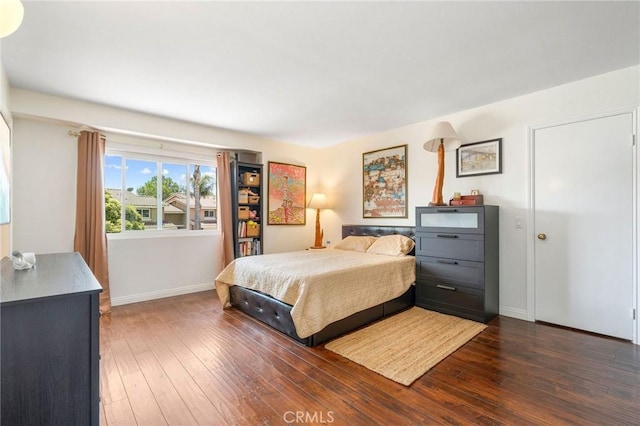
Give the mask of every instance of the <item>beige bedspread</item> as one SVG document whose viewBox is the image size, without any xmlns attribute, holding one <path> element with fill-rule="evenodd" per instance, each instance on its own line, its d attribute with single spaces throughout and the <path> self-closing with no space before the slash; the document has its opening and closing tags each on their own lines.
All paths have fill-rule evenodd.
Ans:
<svg viewBox="0 0 640 426">
<path fill-rule="evenodd" d="M 323 329 L 326 325 L 344 318 L 352 314 L 400 296 L 415 282 L 415 260 L 413 256 L 396 257 L 333 249 L 309 250 L 238 258 L 228 265 L 216 278 L 215 287 L 223 307 L 229 306 L 229 285 L 238 285 L 265 293 L 292 306 L 291 315 L 299 337 L 305 338 Z"/>
</svg>

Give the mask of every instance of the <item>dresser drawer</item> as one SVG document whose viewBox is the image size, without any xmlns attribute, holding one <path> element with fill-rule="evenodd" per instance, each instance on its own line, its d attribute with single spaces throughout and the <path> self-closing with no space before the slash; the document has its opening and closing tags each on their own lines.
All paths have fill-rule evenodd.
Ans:
<svg viewBox="0 0 640 426">
<path fill-rule="evenodd" d="M 437 232 L 433 233 L 416 233 L 416 245 L 415 252 L 416 256 L 424 256 L 446 258 L 481 262 L 484 261 L 484 235 L 451 233 L 443 232 Z"/>
<path fill-rule="evenodd" d="M 484 263 L 453 259 L 416 256 L 416 271 L 417 279 L 425 281 L 436 282 L 456 286 L 472 287 L 482 290 L 484 289 Z"/>
<path fill-rule="evenodd" d="M 451 286 L 444 284 L 440 284 L 429 282 L 416 282 L 416 305 L 429 309 L 447 313 L 456 314 L 464 313 L 468 317 L 482 317 L 484 308 L 484 292 L 477 289 L 459 286 Z"/>
<path fill-rule="evenodd" d="M 449 232 L 484 234 L 485 231 L 484 226 L 484 206 L 470 207 L 454 207 L 445 206 L 441 207 L 417 207 L 416 212 L 416 232 Z"/>
</svg>

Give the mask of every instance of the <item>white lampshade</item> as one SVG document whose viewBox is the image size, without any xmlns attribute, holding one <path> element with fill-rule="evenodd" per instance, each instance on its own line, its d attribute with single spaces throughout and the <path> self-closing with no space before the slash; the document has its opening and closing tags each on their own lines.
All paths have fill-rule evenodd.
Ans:
<svg viewBox="0 0 640 426">
<path fill-rule="evenodd" d="M 326 195 L 322 193 L 313 193 L 310 202 L 309 200 L 308 208 L 317 209 L 323 209 L 327 208 L 328 204 L 327 202 Z"/>
<path fill-rule="evenodd" d="M 440 122 L 433 126 L 427 134 L 427 140 L 424 144 L 423 147 L 426 151 L 437 152 L 442 139 L 445 151 L 450 151 L 459 148 L 462 144 L 450 122 Z"/>
<path fill-rule="evenodd" d="M 24 14 L 24 8 L 20 0 L 0 0 L 0 38 L 10 35 L 19 27 L 22 22 Z"/>
</svg>

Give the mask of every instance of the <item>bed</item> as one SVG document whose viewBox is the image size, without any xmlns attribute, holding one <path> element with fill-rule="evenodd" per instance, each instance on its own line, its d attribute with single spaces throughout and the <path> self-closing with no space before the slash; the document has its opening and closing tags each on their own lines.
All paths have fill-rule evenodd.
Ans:
<svg viewBox="0 0 640 426">
<path fill-rule="evenodd" d="M 342 271 L 326 271 L 327 276 L 316 275 L 312 267 L 302 286 L 306 288 L 304 296 L 292 299 L 288 289 L 283 291 L 279 286 L 267 285 L 257 281 L 254 270 L 252 289 L 245 285 L 243 274 L 251 274 L 241 267 L 258 269 L 263 267 L 271 272 L 268 265 L 279 260 L 283 254 L 258 256 L 252 259 L 238 259 L 222 271 L 216 279 L 216 289 L 224 308 L 230 307 L 241 311 L 256 319 L 265 323 L 307 346 L 316 346 L 335 337 L 387 316 L 394 314 L 414 305 L 415 259 L 412 252 L 407 256 L 384 260 L 398 265 L 398 273 L 389 276 L 396 267 L 380 266 L 382 259 L 366 260 L 372 264 L 357 265 L 360 270 L 356 286 L 360 289 L 347 292 L 353 284 L 348 280 L 344 295 L 339 291 Z M 333 249 L 293 252 L 292 264 L 305 262 L 312 257 L 322 259 L 324 264 L 359 262 L 358 257 L 364 255 Z M 346 225 L 342 229 L 343 238 L 350 236 L 370 236 L 403 235 L 413 239 L 414 227 Z M 346 307 L 342 306 L 335 308 L 324 293 L 314 294 L 312 289 L 326 286 L 331 295 L 340 294 L 340 299 L 350 300 Z M 370 291 L 377 296 L 369 296 L 368 291 L 364 294 L 361 286 L 369 280 L 376 281 L 381 276 L 388 277 L 388 286 Z M 304 302 L 306 312 L 311 311 L 318 316 L 302 319 L 300 313 Z M 296 281 L 281 271 L 277 271 L 282 282 Z M 369 258 L 390 258 L 391 256 L 368 255 Z M 339 263 L 335 257 L 337 253 L 342 255 Z M 307 281 L 320 284 L 311 285 Z M 291 271 L 296 271 L 292 265 Z M 294 288 L 295 292 L 301 289 Z"/>
</svg>

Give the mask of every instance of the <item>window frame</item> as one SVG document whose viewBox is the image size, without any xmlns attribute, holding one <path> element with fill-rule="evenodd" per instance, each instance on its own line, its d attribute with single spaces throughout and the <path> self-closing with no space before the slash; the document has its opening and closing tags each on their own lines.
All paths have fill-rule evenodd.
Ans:
<svg viewBox="0 0 640 426">
<path fill-rule="evenodd" d="M 142 216 L 143 222 L 145 219 L 145 211 L 147 214 L 146 218 L 149 222 L 151 219 L 151 209 L 149 208 L 139 208 L 135 210 Z"/>
<path fill-rule="evenodd" d="M 159 148 L 151 148 L 143 146 L 114 143 L 110 144 L 107 138 L 107 146 L 105 150 L 105 156 L 119 156 L 121 160 L 121 168 L 120 197 L 119 201 L 121 205 L 121 231 L 117 233 L 106 233 L 108 239 L 118 240 L 127 239 L 162 238 L 190 237 L 219 235 L 221 232 L 219 228 L 214 230 L 209 229 L 203 230 L 178 229 L 164 230 L 160 224 L 157 229 L 135 230 L 126 230 L 125 216 L 126 206 L 124 199 L 126 188 L 126 160 L 142 160 L 156 163 L 156 175 L 159 183 L 162 178 L 162 164 L 167 163 L 183 165 L 188 176 L 190 165 L 197 165 L 211 167 L 216 170 L 216 224 L 220 223 L 218 200 L 219 189 L 217 175 L 217 163 L 216 159 L 217 151 L 207 149 L 200 152 L 172 150 L 163 150 L 161 143 Z M 157 207 L 158 211 L 162 211 L 162 185 L 158 185 Z M 190 208 L 187 208 L 186 213 L 185 223 L 189 223 L 190 215 Z M 187 189 L 186 194 L 187 207 L 191 198 Z"/>
</svg>

